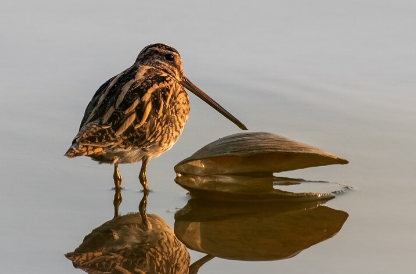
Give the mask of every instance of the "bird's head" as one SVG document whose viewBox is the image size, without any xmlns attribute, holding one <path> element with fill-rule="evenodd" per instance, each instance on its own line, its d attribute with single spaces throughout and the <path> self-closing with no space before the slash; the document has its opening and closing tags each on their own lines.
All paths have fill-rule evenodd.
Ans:
<svg viewBox="0 0 416 274">
<path fill-rule="evenodd" d="M 182 61 L 179 52 L 174 48 L 164 44 L 159 43 L 146 46 L 139 54 L 137 58 L 135 63 L 138 65 L 145 65 L 153 67 L 162 70 L 176 79 L 180 82 L 184 74 L 182 66 Z"/>
<path fill-rule="evenodd" d="M 188 79 L 183 71 L 181 58 L 179 52 L 174 48 L 160 43 L 147 45 L 139 54 L 135 63 L 137 65 L 147 65 L 161 70 L 175 78 L 182 86 L 196 95 L 216 110 L 243 130 L 247 130 L 246 126 L 205 93 Z"/>
</svg>

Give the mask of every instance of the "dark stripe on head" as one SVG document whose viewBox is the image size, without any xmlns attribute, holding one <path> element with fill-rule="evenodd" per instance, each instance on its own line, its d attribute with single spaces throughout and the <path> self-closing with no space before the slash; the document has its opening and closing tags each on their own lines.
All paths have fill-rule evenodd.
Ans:
<svg viewBox="0 0 416 274">
<path fill-rule="evenodd" d="M 164 44 L 160 43 L 157 43 L 149 45 L 142 49 L 137 58 L 137 60 L 141 59 L 148 54 L 151 49 L 159 49 L 171 51 L 176 53 L 179 55 L 180 55 L 178 51 L 174 48 Z"/>
</svg>

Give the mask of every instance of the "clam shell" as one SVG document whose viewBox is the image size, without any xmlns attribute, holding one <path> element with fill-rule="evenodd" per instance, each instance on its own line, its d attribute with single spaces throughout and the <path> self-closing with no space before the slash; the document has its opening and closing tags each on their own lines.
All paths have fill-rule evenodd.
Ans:
<svg viewBox="0 0 416 274">
<path fill-rule="evenodd" d="M 280 135 L 264 132 L 245 132 L 231 135 L 221 138 L 205 146 L 189 157 L 183 160 L 175 166 L 175 171 L 180 174 L 189 174 L 202 176 L 216 174 L 229 174 L 260 173 L 268 174 L 311 167 L 322 166 L 336 164 L 348 164 L 347 160 L 338 157 L 334 155 L 312 146 L 289 139 Z"/>
</svg>

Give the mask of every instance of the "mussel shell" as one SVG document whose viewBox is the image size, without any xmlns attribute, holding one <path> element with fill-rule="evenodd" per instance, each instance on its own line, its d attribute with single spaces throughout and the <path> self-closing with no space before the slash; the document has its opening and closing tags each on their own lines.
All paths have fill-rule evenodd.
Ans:
<svg viewBox="0 0 416 274">
<path fill-rule="evenodd" d="M 189 157 L 183 160 L 175 166 L 175 171 L 180 174 L 206 175 L 217 174 L 230 174 L 261 173 L 268 174 L 311 167 L 322 166 L 336 164 L 348 164 L 347 160 L 338 157 L 315 147 L 289 139 L 280 135 L 264 132 L 245 132 L 231 135 L 221 138 L 205 146 Z"/>
</svg>

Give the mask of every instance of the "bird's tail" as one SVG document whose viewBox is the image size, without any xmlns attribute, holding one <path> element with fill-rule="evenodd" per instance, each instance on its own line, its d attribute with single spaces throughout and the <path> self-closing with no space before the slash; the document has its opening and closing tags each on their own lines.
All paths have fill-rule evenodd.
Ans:
<svg viewBox="0 0 416 274">
<path fill-rule="evenodd" d="M 70 158 L 76 157 L 79 156 L 98 155 L 106 153 L 102 147 L 98 147 L 90 146 L 80 145 L 77 143 L 76 143 L 72 145 L 64 155 Z"/>
</svg>

